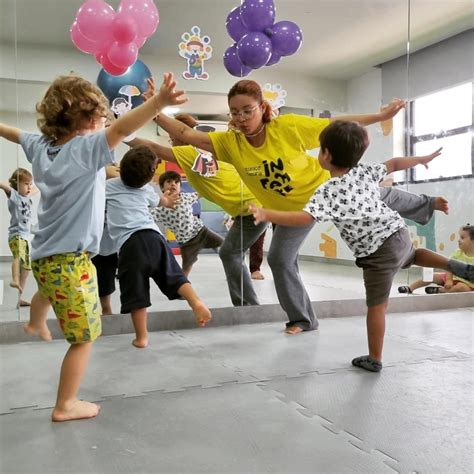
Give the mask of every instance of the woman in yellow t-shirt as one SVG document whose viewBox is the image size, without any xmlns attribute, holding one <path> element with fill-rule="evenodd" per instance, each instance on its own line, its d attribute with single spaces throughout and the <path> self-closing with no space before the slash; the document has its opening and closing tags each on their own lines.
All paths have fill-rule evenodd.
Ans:
<svg viewBox="0 0 474 474">
<path fill-rule="evenodd" d="M 367 115 L 358 115 L 323 119 L 290 114 L 272 118 L 271 106 L 263 99 L 261 87 L 252 80 L 241 80 L 232 87 L 228 94 L 231 121 L 234 128 L 226 132 L 202 132 L 188 127 L 184 124 L 162 114 L 156 117 L 156 122 L 172 136 L 179 137 L 180 141 L 210 152 L 218 160 L 232 164 L 237 170 L 243 182 L 263 206 L 280 210 L 301 210 L 319 185 L 329 178 L 328 173 L 320 167 L 318 160 L 307 154 L 306 150 L 317 148 L 319 144 L 319 134 L 333 119 L 356 121 L 364 126 L 390 119 L 405 105 L 404 101 L 396 99 L 380 112 Z M 305 227 L 289 227 L 277 225 L 274 230 L 268 258 L 280 304 L 288 316 L 286 332 L 290 334 L 317 329 L 318 323 L 310 299 L 300 278 L 297 259 L 300 247 L 313 225 Z M 242 263 L 240 239 L 227 239 L 220 252 L 225 266 L 238 268 Z M 254 227 L 252 216 L 245 216 L 235 223 L 247 238 L 260 235 L 263 229 Z"/>
</svg>

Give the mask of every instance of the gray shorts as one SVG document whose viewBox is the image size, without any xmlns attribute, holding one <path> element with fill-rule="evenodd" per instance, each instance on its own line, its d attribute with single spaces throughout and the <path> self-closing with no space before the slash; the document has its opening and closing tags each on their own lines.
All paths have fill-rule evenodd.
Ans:
<svg viewBox="0 0 474 474">
<path fill-rule="evenodd" d="M 356 259 L 356 265 L 363 269 L 363 274 L 366 293 L 366 302 L 368 307 L 374 306 L 383 303 L 388 299 L 395 274 L 402 268 L 408 268 L 414 263 L 415 255 L 415 251 L 407 228 L 402 228 L 393 234 L 372 254 L 368 256 Z"/>
<path fill-rule="evenodd" d="M 182 267 L 183 271 L 186 270 L 196 262 L 199 251 L 204 248 L 216 248 L 220 247 L 224 239 L 219 235 L 204 226 L 198 233 L 197 235 L 184 244 L 180 244 L 180 248 L 182 259 Z"/>
</svg>

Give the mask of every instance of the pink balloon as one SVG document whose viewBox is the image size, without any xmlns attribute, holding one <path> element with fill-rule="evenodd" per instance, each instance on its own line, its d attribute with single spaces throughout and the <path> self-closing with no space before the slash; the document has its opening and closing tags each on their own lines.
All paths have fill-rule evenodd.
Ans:
<svg viewBox="0 0 474 474">
<path fill-rule="evenodd" d="M 141 48 L 145 43 L 147 41 L 147 37 L 136 37 L 134 41 L 137 47 L 137 48 Z"/>
<path fill-rule="evenodd" d="M 74 22 L 70 29 L 70 33 L 71 39 L 74 45 L 81 51 L 89 54 L 93 54 L 97 52 L 100 47 L 100 43 L 87 39 L 81 32 L 76 22 Z"/>
<path fill-rule="evenodd" d="M 76 16 L 76 21 L 83 36 L 92 41 L 101 41 L 107 38 L 110 34 L 110 29 L 115 16 L 115 10 L 103 0 L 87 0 L 79 9 Z"/>
<path fill-rule="evenodd" d="M 134 42 L 137 36 L 138 27 L 135 20 L 130 16 L 120 11 L 116 16 L 112 24 L 112 34 L 116 40 L 123 43 L 127 43 Z"/>
<path fill-rule="evenodd" d="M 149 37 L 155 32 L 159 22 L 159 13 L 157 8 L 152 0 L 122 0 L 117 11 L 120 13 L 125 13 L 130 16 L 135 20 L 138 27 L 138 35 L 141 37 Z"/>
<path fill-rule="evenodd" d="M 135 43 L 120 43 L 116 41 L 113 42 L 108 51 L 107 56 L 110 61 L 114 65 L 119 68 L 127 68 L 135 63 L 137 59 L 138 55 L 138 49 Z"/>
<path fill-rule="evenodd" d="M 116 66 L 112 63 L 110 61 L 107 56 L 108 55 L 103 55 L 102 59 L 102 63 L 101 63 L 104 70 L 108 73 L 115 76 L 119 76 L 127 72 L 128 68 L 129 67 L 123 67 L 121 68 Z"/>
</svg>

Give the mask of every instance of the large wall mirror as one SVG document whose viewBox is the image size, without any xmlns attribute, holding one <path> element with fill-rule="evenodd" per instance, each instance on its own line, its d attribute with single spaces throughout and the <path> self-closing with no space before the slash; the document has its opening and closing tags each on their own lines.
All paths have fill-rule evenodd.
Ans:
<svg viewBox="0 0 474 474">
<path fill-rule="evenodd" d="M 449 254 L 456 249 L 456 230 L 463 224 L 474 221 L 472 197 L 472 52 L 473 34 L 470 23 L 472 8 L 471 1 L 398 0 L 389 2 L 367 0 L 275 0 L 277 20 L 292 20 L 301 27 L 304 37 L 300 51 L 271 67 L 260 68 L 248 77 L 267 87 L 270 96 L 277 97 L 282 90 L 286 92 L 280 113 L 295 113 L 319 117 L 376 112 L 393 97 L 407 98 L 410 106 L 391 123 L 369 126 L 371 143 L 364 160 L 381 163 L 392 156 L 429 151 L 433 147 L 444 146 L 444 153 L 428 172 L 416 169 L 416 174 L 392 177 L 394 186 L 414 192 L 446 197 L 450 203 L 450 215 L 438 212 L 426 226 L 410 225 L 416 243 Z M 35 106 L 54 77 L 73 71 L 95 83 L 101 68 L 92 56 L 78 51 L 71 42 L 69 30 L 82 0 L 3 0 L 1 4 L 0 121 L 36 132 Z M 222 65 L 222 54 L 232 42 L 224 27 L 226 17 L 239 0 L 215 0 L 197 1 L 154 0 L 160 12 L 160 23 L 156 32 L 141 49 L 139 56 L 159 81 L 163 72 L 172 71 L 191 99 L 179 110 L 194 115 L 203 127 L 226 127 L 228 109 L 226 95 L 229 89 L 238 79 L 227 73 Z M 353 258 L 331 223 L 317 224 L 301 248 L 300 271 L 311 300 L 363 298 L 364 290 L 360 271 L 352 265 Z M 232 306 L 222 265 L 216 251 L 201 254 L 190 275 L 193 286 L 211 308 Z M 28 307 L 17 308 L 18 292 L 9 286 L 11 258 L 8 242 L 9 212 L 3 191 L 0 203 L 0 277 L 2 281 L 0 315 L 1 320 L 28 319 Z M 190 31 L 195 24 L 212 39 L 213 57 L 206 62 L 207 80 L 185 80 L 182 75 L 187 63 L 177 53 L 182 34 Z M 6 181 L 17 167 L 30 168 L 21 149 L 1 140 L 0 181 Z M 206 225 L 225 236 L 227 217 L 221 206 L 201 198 L 199 212 Z M 252 281 L 261 304 L 278 303 L 271 272 L 264 255 L 261 269 L 264 279 Z M 152 293 L 152 311 L 187 309 L 185 301 L 169 301 L 155 288 Z M 140 131 L 139 136 L 169 146 L 168 136 L 151 124 Z M 36 288 L 34 280 L 30 275 L 22 297 L 30 299 Z M 404 273 L 397 280 L 401 285 L 421 275 Z M 111 304 L 116 314 L 120 310 L 118 286 Z M 262 247 L 267 250 L 273 234 L 269 227 Z M 36 223 L 35 216 L 39 195 L 34 193 L 32 224 Z M 116 152 L 118 159 L 129 149 L 123 144 Z M 108 4 L 117 9 L 119 0 L 109 0 Z M 173 247 L 173 236 L 164 229 Z M 309 154 L 317 155 L 317 150 L 309 150 Z M 240 183 L 238 193 L 244 189 Z"/>
</svg>

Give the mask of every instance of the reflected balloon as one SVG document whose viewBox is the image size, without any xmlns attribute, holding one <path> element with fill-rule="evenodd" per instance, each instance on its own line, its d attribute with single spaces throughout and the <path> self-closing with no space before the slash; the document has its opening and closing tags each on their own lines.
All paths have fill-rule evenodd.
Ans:
<svg viewBox="0 0 474 474">
<path fill-rule="evenodd" d="M 134 86 L 139 89 L 142 93 L 148 88 L 147 79 L 151 78 L 152 74 L 150 70 L 141 60 L 137 60 L 134 65 L 126 69 L 122 75 L 118 76 L 109 74 L 103 68 L 100 72 L 97 79 L 97 84 L 104 94 L 109 100 L 112 103 L 114 99 L 123 95 L 118 92 L 122 87 L 127 85 Z M 133 108 L 143 103 L 143 98 L 139 95 L 134 95 L 131 98 Z"/>
<path fill-rule="evenodd" d="M 251 32 L 241 38 L 237 44 L 237 54 L 240 60 L 244 65 L 254 69 L 260 68 L 266 64 L 270 58 L 272 53 L 272 45 L 270 40 L 264 33 L 256 32 Z"/>
<path fill-rule="evenodd" d="M 275 8 L 273 0 L 245 0 L 240 7 L 240 15 L 243 25 L 249 30 L 254 32 L 257 31 L 262 32 L 273 25 L 275 18 Z"/>
<path fill-rule="evenodd" d="M 293 22 L 284 20 L 286 21 L 281 21 L 274 24 L 269 34 L 274 52 L 275 51 L 282 56 L 286 56 L 294 54 L 299 48 L 301 46 L 303 37 L 301 29 Z"/>
<path fill-rule="evenodd" d="M 238 41 L 246 34 L 250 31 L 243 25 L 242 20 L 240 14 L 240 6 L 237 6 L 232 10 L 227 17 L 226 22 L 226 28 L 228 33 L 234 41 Z"/>
<path fill-rule="evenodd" d="M 226 69 L 231 75 L 238 77 L 243 77 L 248 75 L 253 69 L 244 65 L 243 65 L 239 58 L 237 54 L 236 44 L 235 44 L 226 49 L 223 58 L 223 62 Z"/>
</svg>

